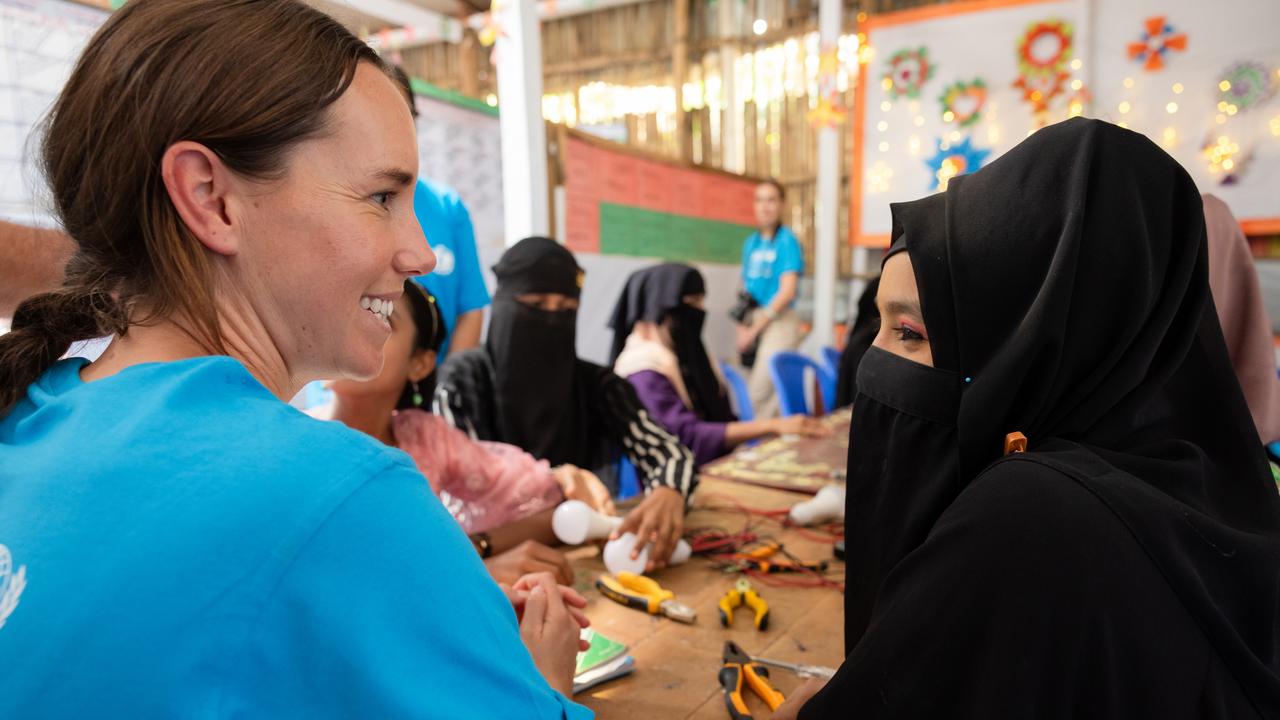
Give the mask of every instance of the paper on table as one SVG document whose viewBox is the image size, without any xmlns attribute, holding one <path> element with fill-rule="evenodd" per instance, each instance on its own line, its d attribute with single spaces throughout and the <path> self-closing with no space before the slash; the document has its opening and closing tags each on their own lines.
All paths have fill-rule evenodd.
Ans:
<svg viewBox="0 0 1280 720">
<path fill-rule="evenodd" d="M 577 694 L 590 688 L 616 678 L 624 676 L 634 672 L 635 666 L 633 657 L 629 655 L 624 655 L 577 676 L 574 680 L 573 694 Z"/>
<path fill-rule="evenodd" d="M 626 649 L 626 645 L 615 641 L 590 629 L 584 629 L 581 636 L 591 644 L 587 650 L 578 653 L 575 675 L 580 675 L 585 672 L 611 661 L 624 653 Z"/>
</svg>

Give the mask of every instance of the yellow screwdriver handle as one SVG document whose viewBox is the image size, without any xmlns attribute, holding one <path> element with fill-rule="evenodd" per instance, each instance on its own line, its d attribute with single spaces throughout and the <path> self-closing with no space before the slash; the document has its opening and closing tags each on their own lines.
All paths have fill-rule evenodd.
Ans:
<svg viewBox="0 0 1280 720">
<path fill-rule="evenodd" d="M 623 571 L 617 574 L 618 581 L 624 587 L 646 597 L 655 607 L 665 600 L 674 599 L 674 593 L 664 589 L 654 580 L 646 576 Z"/>
<path fill-rule="evenodd" d="M 652 598 L 644 596 L 625 586 L 615 578 L 608 575 L 601 575 L 596 582 L 597 589 L 607 597 L 621 604 L 653 614 L 658 614 L 660 603 Z"/>
</svg>

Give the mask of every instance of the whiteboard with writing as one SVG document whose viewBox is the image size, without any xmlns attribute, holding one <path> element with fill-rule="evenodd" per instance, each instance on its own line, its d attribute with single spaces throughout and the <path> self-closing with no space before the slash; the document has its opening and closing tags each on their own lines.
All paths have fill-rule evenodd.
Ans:
<svg viewBox="0 0 1280 720">
<path fill-rule="evenodd" d="M 417 121 L 421 175 L 456 190 L 470 213 L 478 246 L 504 247 L 501 139 L 498 117 L 435 98 L 418 95 L 415 99 L 420 114 Z"/>
</svg>

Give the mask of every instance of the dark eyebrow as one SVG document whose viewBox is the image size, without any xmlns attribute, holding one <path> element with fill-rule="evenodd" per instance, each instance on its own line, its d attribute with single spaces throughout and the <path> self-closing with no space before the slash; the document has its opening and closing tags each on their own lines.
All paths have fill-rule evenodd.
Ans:
<svg viewBox="0 0 1280 720">
<path fill-rule="evenodd" d="M 407 187 L 415 182 L 415 178 L 413 174 L 402 169 L 394 168 L 382 168 L 371 173 L 371 177 L 382 180 L 388 180 L 401 187 Z"/>
<path fill-rule="evenodd" d="M 920 305 L 918 301 L 908 301 L 892 300 L 885 303 L 884 311 L 884 315 L 903 314 L 918 318 L 923 319 Z"/>
</svg>

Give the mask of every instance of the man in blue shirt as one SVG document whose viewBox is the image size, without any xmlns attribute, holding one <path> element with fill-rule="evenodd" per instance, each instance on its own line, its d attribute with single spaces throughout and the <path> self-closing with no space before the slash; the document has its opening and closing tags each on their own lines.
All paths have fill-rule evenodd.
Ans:
<svg viewBox="0 0 1280 720">
<path fill-rule="evenodd" d="M 759 306 L 750 316 L 746 324 L 738 326 L 737 344 L 740 352 L 745 352 L 758 342 L 755 362 L 751 370 L 748 386 L 756 418 L 769 418 L 778 415 L 778 404 L 769 368 L 772 356 L 781 351 L 794 350 L 800 343 L 799 321 L 792 307 L 797 296 L 798 280 L 804 266 L 802 250 L 795 234 L 781 223 L 784 192 L 780 184 L 772 180 L 760 184 L 755 191 L 754 208 L 759 230 L 747 239 L 743 252 L 742 284 Z"/>
<path fill-rule="evenodd" d="M 450 351 L 463 351 L 479 345 L 484 309 L 491 301 L 479 263 L 474 230 L 469 213 L 458 194 L 446 186 L 419 178 L 414 195 L 414 210 L 428 242 L 437 258 L 437 264 L 432 273 L 414 278 L 436 298 L 449 334 L 439 352 L 438 361 L 442 363 Z M 403 70 L 397 67 L 393 72 L 404 92 L 414 119 L 419 115 L 414 99 L 411 82 Z"/>
</svg>

